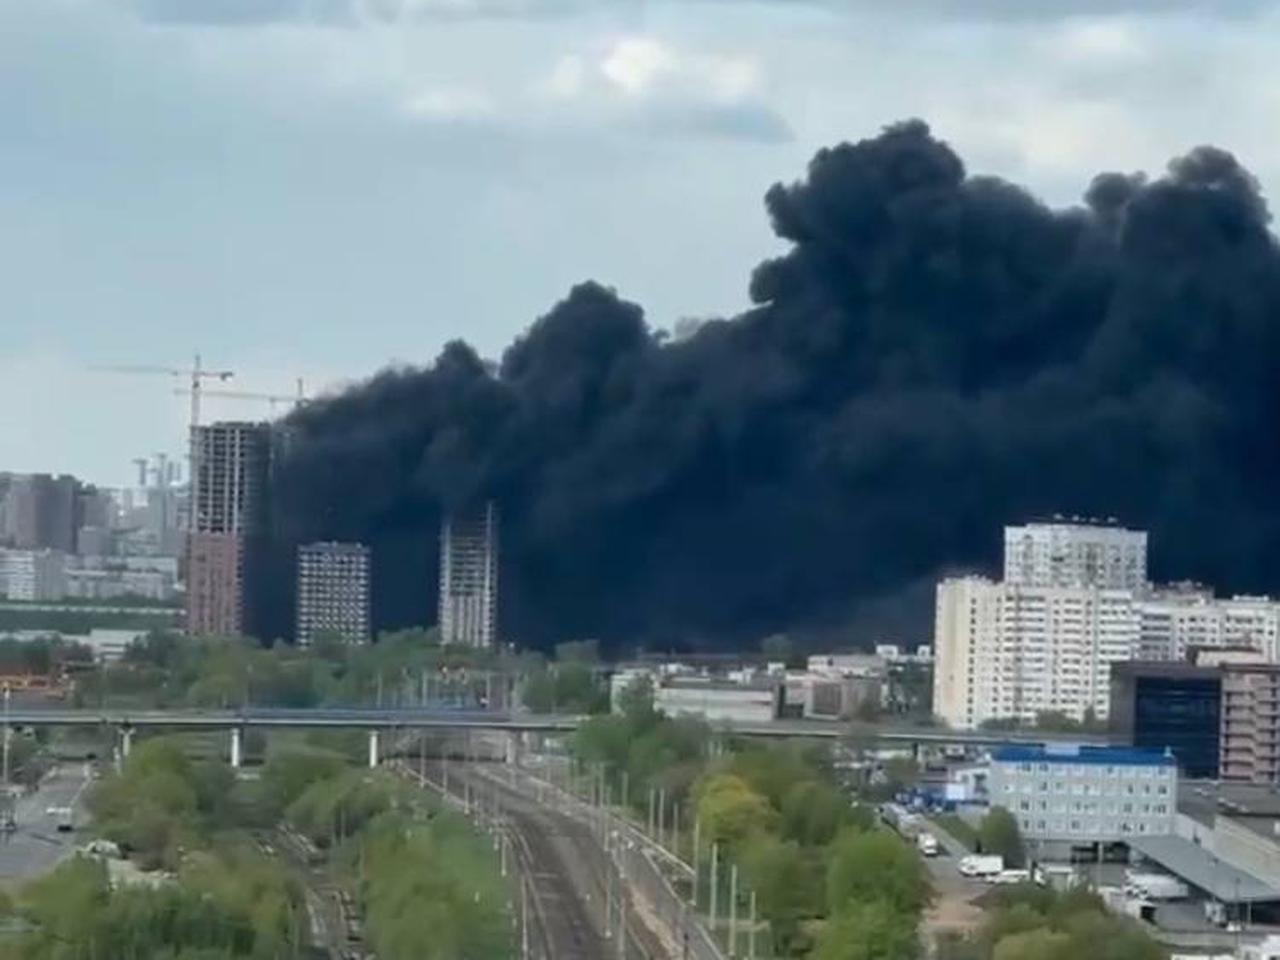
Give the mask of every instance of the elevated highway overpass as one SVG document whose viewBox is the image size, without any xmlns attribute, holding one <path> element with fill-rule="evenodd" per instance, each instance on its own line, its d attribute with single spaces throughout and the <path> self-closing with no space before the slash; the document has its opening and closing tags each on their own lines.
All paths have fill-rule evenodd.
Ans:
<svg viewBox="0 0 1280 960">
<path fill-rule="evenodd" d="M 247 707 L 239 709 L 205 710 L 184 708 L 145 710 L 22 706 L 8 710 L 4 721 L 14 727 L 110 727 L 121 731 L 123 751 L 127 752 L 134 729 L 225 730 L 232 734 L 232 763 L 239 765 L 241 733 L 247 729 L 352 729 L 370 732 L 370 763 L 377 763 L 378 733 L 386 731 L 430 731 L 444 733 L 475 731 L 495 733 L 570 733 L 588 719 L 584 716 L 497 711 L 408 708 L 383 709 L 326 707 L 299 709 Z M 1007 745 L 1044 745 L 1106 742 L 1105 738 L 1083 735 L 1066 735 L 1032 731 L 952 731 L 928 727 L 910 727 L 801 720 L 777 720 L 769 722 L 710 724 L 713 730 L 723 735 L 768 739 L 803 739 L 836 740 L 851 738 L 882 745 L 995 747 Z"/>
</svg>

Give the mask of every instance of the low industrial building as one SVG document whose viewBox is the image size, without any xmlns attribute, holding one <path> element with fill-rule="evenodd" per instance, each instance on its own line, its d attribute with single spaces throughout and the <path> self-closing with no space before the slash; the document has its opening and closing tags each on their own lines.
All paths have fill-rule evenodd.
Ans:
<svg viewBox="0 0 1280 960">
<path fill-rule="evenodd" d="M 1071 854 L 1075 848 L 1130 842 L 1137 837 L 1173 834 L 1178 778 L 1176 760 L 1166 752 L 1106 747 L 1083 746 L 1045 747 L 1005 747 L 994 752 L 988 781 L 991 806 L 1002 806 L 1016 817 L 1023 836 L 1040 856 L 1052 859 L 1055 854 Z"/>
<path fill-rule="evenodd" d="M 777 719 L 781 692 L 780 686 L 775 680 L 764 679 L 748 682 L 731 682 L 703 677 L 677 677 L 664 680 L 654 691 L 654 704 L 656 709 L 670 717 L 695 716 L 711 723 L 724 722 L 739 724 L 766 723 Z"/>
</svg>

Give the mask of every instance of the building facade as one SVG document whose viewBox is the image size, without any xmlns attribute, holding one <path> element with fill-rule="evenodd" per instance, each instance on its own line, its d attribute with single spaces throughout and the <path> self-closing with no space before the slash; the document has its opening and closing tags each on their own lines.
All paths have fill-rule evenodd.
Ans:
<svg viewBox="0 0 1280 960">
<path fill-rule="evenodd" d="M 1257 650 L 1270 662 L 1280 661 L 1280 604 L 1269 597 L 1243 596 L 1216 598 L 1208 588 L 1193 586 L 1155 589 L 1139 603 L 1141 623 L 1141 657 L 1148 660 L 1184 661 L 1193 649 L 1211 647 L 1249 647 Z"/>
<path fill-rule="evenodd" d="M 187 572 L 187 626 L 190 633 L 217 635 L 239 635 L 245 631 L 245 555 L 250 539 L 261 531 L 271 447 L 270 424 L 243 422 L 221 422 L 193 428 L 191 501 L 193 526 L 188 535 Z"/>
<path fill-rule="evenodd" d="M 654 690 L 654 707 L 668 717 L 691 716 L 703 719 L 710 723 L 767 723 L 777 719 L 782 687 L 775 681 L 761 680 L 757 682 L 734 682 L 704 678 L 671 678 L 659 683 Z"/>
<path fill-rule="evenodd" d="M 317 636 L 327 634 L 339 637 L 350 643 L 367 643 L 371 636 L 371 574 L 370 551 L 366 546 L 356 543 L 321 542 L 301 546 L 298 552 L 297 587 L 297 624 L 296 641 L 299 646 L 309 646 Z"/>
<path fill-rule="evenodd" d="M 81 523 L 86 491 L 80 481 L 69 475 L 27 474 L 2 474 L 0 478 L 0 541 L 10 546 L 21 549 L 48 549 L 70 554 L 76 550 L 76 534 Z"/>
<path fill-rule="evenodd" d="M 1184 776 L 1193 779 L 1218 779 L 1220 767 L 1220 729 L 1222 717 L 1222 672 L 1215 668 L 1198 666 L 1190 662 L 1133 661 L 1113 665 L 1109 731 L 1114 742 L 1149 750 L 1169 750 L 1174 755 Z"/>
<path fill-rule="evenodd" d="M 66 594 L 66 578 L 67 556 L 59 551 L 44 549 L 0 549 L 0 595 L 9 600 L 26 601 L 54 601 L 62 599 Z"/>
<path fill-rule="evenodd" d="M 1040 587 L 994 582 L 978 576 L 945 580 L 938 586 L 935 616 L 934 712 L 951 726 L 969 730 L 987 721 L 1013 719 L 1030 724 L 1045 712 L 1062 713 L 1080 722 L 1090 717 L 1105 718 L 1110 706 L 1110 664 L 1134 658 L 1138 649 L 1139 625 L 1133 591 L 1092 587 Z"/>
<path fill-rule="evenodd" d="M 442 524 L 438 610 L 438 620 L 442 643 L 487 648 L 495 646 L 497 639 L 499 541 L 497 508 L 492 502 L 476 511 L 448 515 Z"/>
<path fill-rule="evenodd" d="M 1280 665 L 1268 663 L 1227 663 L 1222 665 L 1222 715 L 1220 749 L 1220 777 L 1225 780 L 1274 784 L 1280 782 Z"/>
<path fill-rule="evenodd" d="M 1147 583 L 1147 533 L 1113 525 L 1089 521 L 1055 521 L 1006 527 L 1004 533 L 1004 582 L 1011 585 L 1038 588 L 1091 588 L 1143 590 Z"/>
<path fill-rule="evenodd" d="M 1211 648 L 1195 653 L 1189 662 L 1142 661 L 1117 666 L 1113 686 L 1112 734 L 1115 739 L 1142 747 L 1168 748 L 1178 759 L 1188 777 L 1262 785 L 1280 784 L 1280 665 L 1265 661 L 1259 652 Z"/>
<path fill-rule="evenodd" d="M 1139 837 L 1169 835 L 1174 832 L 1178 778 L 1176 761 L 1168 753 L 1127 748 L 1081 746 L 1072 748 L 1005 747 L 994 753 L 988 782 L 991 806 L 1003 807 L 1017 818 L 1024 839 L 1037 843 L 1054 842 L 1082 845 L 1132 840 Z"/>
</svg>

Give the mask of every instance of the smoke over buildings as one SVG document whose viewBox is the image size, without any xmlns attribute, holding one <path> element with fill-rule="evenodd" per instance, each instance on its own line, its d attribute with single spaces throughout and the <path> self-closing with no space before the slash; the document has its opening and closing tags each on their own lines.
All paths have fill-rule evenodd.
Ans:
<svg viewBox="0 0 1280 960">
<path fill-rule="evenodd" d="M 496 370 L 458 341 L 425 368 L 387 370 L 349 391 L 295 413 L 274 497 L 285 538 L 360 540 L 374 549 L 375 619 L 380 627 L 433 622 L 441 513 L 495 500 L 503 517 L 502 635 L 527 644 L 591 635 L 612 643 L 735 643 L 780 629 L 906 618 L 926 630 L 932 603 L 904 603 L 940 570 L 997 564 L 1002 524 L 1053 511 L 1117 517 L 1152 532 L 1154 576 L 1168 570 L 1243 591 L 1280 588 L 1280 507 L 1274 486 L 1280 459 L 1280 259 L 1257 184 L 1229 153 L 1203 146 L 1172 162 L 1163 177 L 1101 173 L 1073 209 L 1052 210 L 1012 183 L 966 173 L 961 159 L 917 120 L 815 155 L 803 180 L 767 191 L 767 214 L 790 250 L 756 268 L 749 284 L 754 306 L 740 317 L 708 321 L 674 341 L 648 327 L 641 308 L 595 282 L 576 287 L 507 349 Z"/>
</svg>

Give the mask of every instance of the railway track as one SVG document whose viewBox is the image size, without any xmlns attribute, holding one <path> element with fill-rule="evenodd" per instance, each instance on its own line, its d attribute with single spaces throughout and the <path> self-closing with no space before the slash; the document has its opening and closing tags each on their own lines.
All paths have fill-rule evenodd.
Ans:
<svg viewBox="0 0 1280 960">
<path fill-rule="evenodd" d="M 668 956 L 657 937 L 641 922 L 635 908 L 627 908 L 625 934 L 620 945 L 617 934 L 619 911 L 615 900 L 610 937 L 605 932 L 610 863 L 590 826 L 558 810 L 500 776 L 488 773 L 486 763 L 450 763 L 449 783 L 451 800 L 457 804 L 470 794 L 472 805 L 481 807 L 483 819 L 497 811 L 528 886 L 532 960 L 656 960 Z M 436 790 L 442 781 L 442 771 L 438 763 L 428 763 L 426 773 Z M 417 780 L 417 765 L 403 764 L 402 772 Z M 615 880 L 614 896 L 623 896 L 623 885 Z"/>
</svg>

